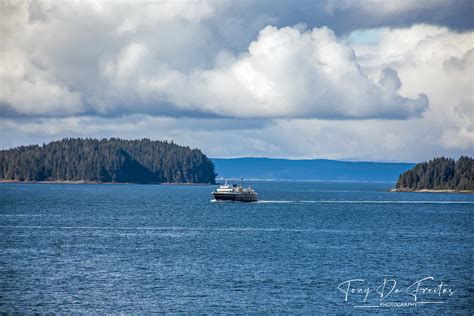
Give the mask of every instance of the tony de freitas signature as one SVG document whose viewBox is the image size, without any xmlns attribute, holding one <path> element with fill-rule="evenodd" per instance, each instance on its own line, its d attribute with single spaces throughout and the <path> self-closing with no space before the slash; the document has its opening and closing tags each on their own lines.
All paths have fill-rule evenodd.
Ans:
<svg viewBox="0 0 474 316">
<path fill-rule="evenodd" d="M 363 302 L 367 302 L 370 296 L 374 296 L 378 297 L 380 301 L 390 298 L 395 298 L 396 295 L 403 295 L 408 294 L 416 302 L 421 295 L 425 298 L 448 297 L 452 296 L 456 291 L 449 287 L 443 282 L 435 282 L 433 277 L 429 276 L 415 282 L 406 287 L 402 287 L 398 285 L 396 280 L 386 278 L 379 284 L 374 287 L 367 286 L 365 279 L 353 279 L 345 281 L 339 284 L 338 288 L 344 295 L 344 300 L 348 301 L 349 297 L 359 295 L 363 295 Z"/>
</svg>

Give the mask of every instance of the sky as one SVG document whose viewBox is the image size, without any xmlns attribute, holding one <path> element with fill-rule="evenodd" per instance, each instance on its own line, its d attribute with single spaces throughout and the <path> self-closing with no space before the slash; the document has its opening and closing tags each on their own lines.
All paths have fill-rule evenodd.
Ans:
<svg viewBox="0 0 474 316">
<path fill-rule="evenodd" d="M 273 157 L 297 159 L 321 158 L 347 160 L 418 162 L 442 156 L 474 155 L 474 0 L 320 0 L 164 1 L 38 1 L 0 0 L 0 149 L 47 142 L 68 137 L 119 138 L 165 140 L 200 149 L 210 157 Z"/>
</svg>

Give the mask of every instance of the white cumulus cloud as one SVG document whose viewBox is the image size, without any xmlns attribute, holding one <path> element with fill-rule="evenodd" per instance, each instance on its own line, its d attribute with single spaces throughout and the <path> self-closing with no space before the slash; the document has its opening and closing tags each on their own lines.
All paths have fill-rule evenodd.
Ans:
<svg viewBox="0 0 474 316">
<path fill-rule="evenodd" d="M 401 97 L 398 93 L 399 86 L 386 84 L 381 86 L 376 84 L 363 73 L 356 59 L 352 48 L 340 42 L 333 32 L 327 28 L 317 28 L 307 31 L 302 31 L 297 27 L 279 28 L 268 26 L 261 30 L 257 40 L 251 43 L 247 51 L 210 70 L 197 70 L 188 75 L 176 76 L 163 85 L 163 79 L 158 76 L 157 85 L 148 86 L 162 92 L 168 101 L 187 108 L 195 108 L 222 116 L 271 118 L 276 117 L 306 117 L 335 119 L 354 118 L 381 118 L 396 119 L 420 116 L 428 106 L 428 98 L 421 93 L 413 99 Z M 391 70 L 391 80 L 399 81 L 396 71 Z"/>
<path fill-rule="evenodd" d="M 400 29 L 380 29 L 380 42 L 372 44 L 354 44 L 354 48 L 363 70 L 373 79 L 384 76 L 384 69 L 390 67 L 396 71 L 400 80 L 400 94 L 406 97 L 412 97 L 424 92 L 430 100 L 430 107 L 425 113 L 425 119 L 417 123 L 415 127 L 422 129 L 421 125 L 425 125 L 425 129 L 429 129 L 438 136 L 437 142 L 449 148 L 472 150 L 474 145 L 474 36 L 472 32 L 457 33 L 446 28 L 426 25 L 417 25 L 410 28 Z M 415 133 L 417 128 L 406 126 Z"/>
</svg>

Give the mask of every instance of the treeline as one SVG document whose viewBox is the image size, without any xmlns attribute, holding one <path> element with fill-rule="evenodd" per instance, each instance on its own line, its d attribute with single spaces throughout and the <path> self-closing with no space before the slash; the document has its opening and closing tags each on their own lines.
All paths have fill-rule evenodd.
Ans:
<svg viewBox="0 0 474 316">
<path fill-rule="evenodd" d="M 134 140 L 125 140 L 116 138 L 106 139 L 79 139 L 70 138 L 41 145 L 23 146 L 7 150 L 0 150 L 0 179 L 22 181 L 65 181 L 110 182 L 159 183 L 165 182 L 172 183 L 215 183 L 215 177 L 214 166 L 211 160 L 199 150 L 177 145 L 172 142 L 162 141 L 152 141 L 148 139 Z"/>
<path fill-rule="evenodd" d="M 400 175 L 396 187 L 397 189 L 410 191 L 426 189 L 435 190 L 474 190 L 474 160 L 466 156 L 461 156 L 458 161 L 448 158 L 443 157 L 434 159 L 428 162 L 420 163 L 413 168 Z"/>
</svg>

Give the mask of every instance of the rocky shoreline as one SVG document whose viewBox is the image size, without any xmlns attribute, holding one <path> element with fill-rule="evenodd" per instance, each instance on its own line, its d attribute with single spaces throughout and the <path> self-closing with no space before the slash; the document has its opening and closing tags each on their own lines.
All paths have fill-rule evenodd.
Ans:
<svg viewBox="0 0 474 316">
<path fill-rule="evenodd" d="M 143 184 L 166 185 L 185 185 L 190 186 L 212 185 L 208 183 L 174 183 L 162 182 L 164 183 L 156 182 L 146 182 L 142 183 L 138 182 L 110 182 L 88 181 L 72 181 L 62 180 L 40 181 L 30 181 L 8 180 L 0 180 L 0 183 L 4 183 L 27 184 L 99 184 L 110 185 L 133 184 Z"/>
</svg>

